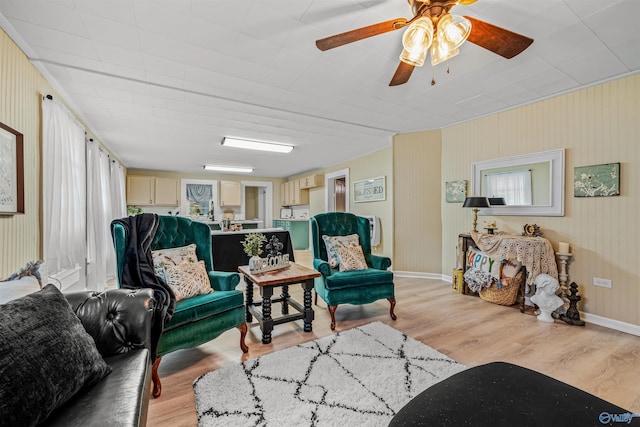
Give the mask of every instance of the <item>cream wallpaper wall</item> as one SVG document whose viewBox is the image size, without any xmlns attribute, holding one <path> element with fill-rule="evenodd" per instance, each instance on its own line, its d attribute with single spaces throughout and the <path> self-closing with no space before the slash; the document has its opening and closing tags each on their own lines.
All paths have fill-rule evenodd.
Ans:
<svg viewBox="0 0 640 427">
<path fill-rule="evenodd" d="M 24 171 L 25 215 L 0 215 L 0 280 L 4 279 L 27 262 L 41 258 L 40 201 L 41 106 L 41 95 L 54 94 L 52 89 L 41 74 L 31 65 L 23 53 L 13 42 L 4 31 L 0 30 L 0 122 L 23 134 L 24 138 Z"/>
<path fill-rule="evenodd" d="M 440 202 L 442 198 L 441 177 L 441 131 L 427 131 L 394 136 L 393 155 L 395 191 L 394 210 L 394 270 L 407 272 L 440 273 L 443 255 L 440 210 Z"/>
<path fill-rule="evenodd" d="M 381 222 L 381 244 L 371 249 L 373 254 L 392 257 L 394 252 L 393 248 L 394 238 L 393 240 L 394 219 L 393 214 L 395 183 L 393 174 L 392 153 L 393 148 L 389 147 L 369 154 L 316 172 L 325 174 L 349 168 L 350 187 L 349 192 L 349 211 L 357 215 L 374 215 L 379 217 Z M 353 193 L 353 182 L 381 176 L 385 176 L 386 190 L 386 199 L 382 201 L 355 203 Z M 311 216 L 325 211 L 325 186 L 310 190 L 310 199 L 309 212 Z M 397 269 L 394 263 L 391 268 Z M 298 178 L 298 175 L 291 178 Z"/>
</svg>

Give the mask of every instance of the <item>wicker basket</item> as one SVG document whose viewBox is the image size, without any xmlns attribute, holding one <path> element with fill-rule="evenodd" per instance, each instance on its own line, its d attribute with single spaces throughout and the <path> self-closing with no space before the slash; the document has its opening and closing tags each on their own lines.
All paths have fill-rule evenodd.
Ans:
<svg viewBox="0 0 640 427">
<path fill-rule="evenodd" d="M 494 283 L 490 287 L 481 289 L 479 293 L 480 298 L 488 302 L 501 305 L 510 306 L 516 303 L 519 288 L 520 288 L 524 276 L 521 270 L 515 277 L 509 278 L 503 278 L 501 281 L 501 288 L 498 287 L 498 282 Z"/>
</svg>

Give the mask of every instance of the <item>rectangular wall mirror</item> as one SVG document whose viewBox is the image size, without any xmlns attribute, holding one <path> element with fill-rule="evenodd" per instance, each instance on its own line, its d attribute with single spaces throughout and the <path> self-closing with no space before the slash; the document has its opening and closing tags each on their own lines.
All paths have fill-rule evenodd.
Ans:
<svg viewBox="0 0 640 427">
<path fill-rule="evenodd" d="M 479 210 L 479 215 L 511 215 L 534 216 L 564 216 L 564 149 L 554 150 L 502 158 L 472 163 L 472 185 L 473 195 L 505 198 L 506 205 L 483 209 Z"/>
</svg>

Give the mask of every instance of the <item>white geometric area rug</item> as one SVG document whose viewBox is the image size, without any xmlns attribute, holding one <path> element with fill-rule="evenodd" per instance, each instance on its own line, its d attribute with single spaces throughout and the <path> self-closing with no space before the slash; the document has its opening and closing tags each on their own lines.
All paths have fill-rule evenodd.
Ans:
<svg viewBox="0 0 640 427">
<path fill-rule="evenodd" d="M 380 322 L 375 322 L 240 363 L 231 363 L 197 378 L 193 383 L 199 423 L 200 427 L 217 426 L 342 426 L 386 426 L 399 409 L 420 392 L 466 367 L 425 345 Z"/>
</svg>

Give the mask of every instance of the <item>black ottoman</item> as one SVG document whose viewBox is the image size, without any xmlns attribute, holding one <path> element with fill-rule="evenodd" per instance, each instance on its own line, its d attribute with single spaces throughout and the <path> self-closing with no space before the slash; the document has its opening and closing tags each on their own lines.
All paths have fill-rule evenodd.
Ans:
<svg viewBox="0 0 640 427">
<path fill-rule="evenodd" d="M 456 374 L 443 381 L 432 386 L 418 395 L 402 408 L 392 419 L 389 426 L 580 426 L 627 425 L 640 425 L 640 418 L 624 409 L 567 384 L 537 372 L 512 364 L 501 362 L 494 362 L 465 370 Z"/>
</svg>

